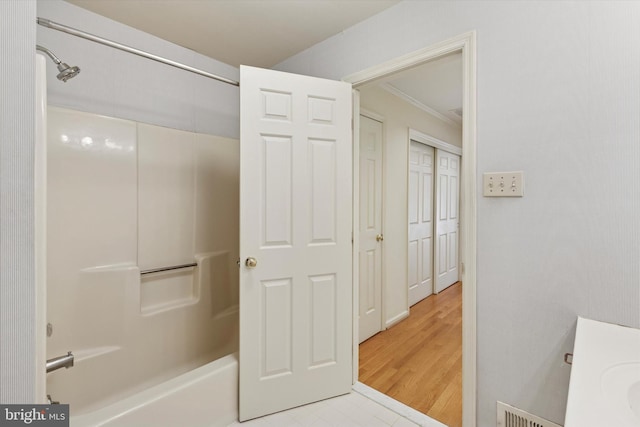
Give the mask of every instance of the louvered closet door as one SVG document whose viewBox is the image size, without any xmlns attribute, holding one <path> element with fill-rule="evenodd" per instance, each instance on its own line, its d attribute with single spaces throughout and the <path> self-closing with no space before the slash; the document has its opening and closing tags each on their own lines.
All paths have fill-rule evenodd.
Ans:
<svg viewBox="0 0 640 427">
<path fill-rule="evenodd" d="M 351 86 L 345 83 L 243 66 L 241 70 L 241 114 L 240 361 L 240 419 L 245 420 L 349 392 L 352 378 L 352 186 Z"/>
</svg>

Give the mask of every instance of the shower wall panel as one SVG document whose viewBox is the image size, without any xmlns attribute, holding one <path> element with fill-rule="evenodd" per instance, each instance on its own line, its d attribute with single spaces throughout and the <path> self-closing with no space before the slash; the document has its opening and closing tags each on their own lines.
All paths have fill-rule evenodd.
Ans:
<svg viewBox="0 0 640 427">
<path fill-rule="evenodd" d="M 47 358 L 74 351 L 75 367 L 48 374 L 47 391 L 55 399 L 70 404 L 74 415 L 90 411 L 183 373 L 237 350 L 237 323 L 238 191 L 239 153 L 237 140 L 182 131 L 64 109 L 49 107 L 48 285 L 48 319 L 54 331 L 47 341 Z M 196 262 L 199 266 L 166 272 L 142 275 L 140 270 Z"/>
</svg>

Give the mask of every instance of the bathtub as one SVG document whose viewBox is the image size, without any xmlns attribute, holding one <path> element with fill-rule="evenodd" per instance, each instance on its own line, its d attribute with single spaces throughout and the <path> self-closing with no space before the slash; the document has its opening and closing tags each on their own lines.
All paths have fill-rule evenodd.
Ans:
<svg viewBox="0 0 640 427">
<path fill-rule="evenodd" d="M 45 346 L 47 360 L 72 351 L 75 357 L 73 369 L 61 369 L 46 374 L 46 392 L 52 399 L 69 405 L 72 426 L 227 426 L 237 418 L 237 358 L 232 355 L 238 351 L 238 199 L 237 172 L 239 157 L 237 140 L 189 132 L 51 106 L 47 108 L 47 209 L 46 322 L 51 324 Z M 184 264 L 188 267 L 151 272 L 143 271 Z"/>
<path fill-rule="evenodd" d="M 77 416 L 71 411 L 70 426 L 75 427 L 105 426 L 112 427 L 141 427 L 148 426 L 161 427 L 190 426 L 225 427 L 237 420 L 238 414 L 238 361 L 237 352 L 216 360 L 205 365 L 98 410 Z"/>
</svg>

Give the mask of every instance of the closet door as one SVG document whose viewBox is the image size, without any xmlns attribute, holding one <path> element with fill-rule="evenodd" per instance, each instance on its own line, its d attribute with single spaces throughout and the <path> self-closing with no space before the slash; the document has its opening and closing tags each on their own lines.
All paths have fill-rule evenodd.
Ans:
<svg viewBox="0 0 640 427">
<path fill-rule="evenodd" d="M 460 156 L 442 150 L 436 149 L 436 163 L 437 167 L 436 184 L 436 240 L 435 253 L 436 279 L 435 292 L 438 293 L 459 280 L 458 262 L 459 242 L 459 194 Z"/>
<path fill-rule="evenodd" d="M 351 84 L 243 66 L 241 76 L 240 268 L 240 421 L 245 420 L 350 392 L 352 383 L 352 175 Z"/>
<path fill-rule="evenodd" d="M 409 216 L 408 277 L 409 281 L 408 285 L 409 305 L 412 306 L 433 293 L 433 231 L 434 227 L 433 216 L 433 182 L 434 160 L 434 148 L 411 140 L 409 159 L 409 176 L 408 189 L 409 207 L 408 212 Z"/>
</svg>

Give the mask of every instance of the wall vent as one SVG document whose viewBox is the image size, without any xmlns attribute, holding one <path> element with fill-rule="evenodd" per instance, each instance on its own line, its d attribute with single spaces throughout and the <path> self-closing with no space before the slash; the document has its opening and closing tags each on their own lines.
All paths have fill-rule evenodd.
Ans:
<svg viewBox="0 0 640 427">
<path fill-rule="evenodd" d="M 497 427 L 562 427 L 562 426 L 541 418 L 499 401 L 497 403 Z"/>
</svg>

